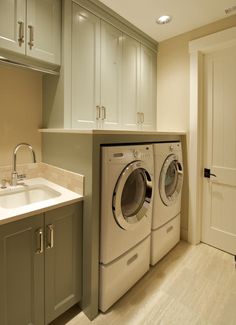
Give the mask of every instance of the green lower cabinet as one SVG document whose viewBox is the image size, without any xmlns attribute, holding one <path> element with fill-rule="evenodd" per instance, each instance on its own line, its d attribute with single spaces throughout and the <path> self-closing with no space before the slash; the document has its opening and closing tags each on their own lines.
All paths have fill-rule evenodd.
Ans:
<svg viewBox="0 0 236 325">
<path fill-rule="evenodd" d="M 60 315 L 76 303 L 80 301 L 82 293 L 82 276 L 81 272 L 82 260 L 82 204 L 78 205 L 71 205 L 45 213 L 45 229 L 46 233 L 45 238 L 45 244 L 46 248 L 45 253 L 45 319 L 47 324 Z"/>
<path fill-rule="evenodd" d="M 57 317 L 69 308 L 81 300 L 82 277 L 81 273 L 82 267 L 82 203 L 78 203 L 60 208 L 41 214 L 0 226 L 0 325 L 36 325 L 47 324 Z"/>
<path fill-rule="evenodd" d="M 40 242 L 42 238 L 44 221 L 43 213 L 42 214 L 19 221 L 0 226 L 0 325 L 22 325 L 35 324 L 39 325 L 44 324 L 44 256 L 41 252 L 40 247 Z"/>
</svg>

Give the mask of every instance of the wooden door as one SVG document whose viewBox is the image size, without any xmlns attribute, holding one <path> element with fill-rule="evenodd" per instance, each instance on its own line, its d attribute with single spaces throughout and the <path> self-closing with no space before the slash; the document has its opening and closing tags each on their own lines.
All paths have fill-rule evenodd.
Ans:
<svg viewBox="0 0 236 325">
<path fill-rule="evenodd" d="M 61 49 L 60 45 L 61 41 L 61 0 L 31 0 L 27 2 L 27 40 L 26 53 L 27 55 L 46 62 L 58 65 L 60 65 L 60 53 Z"/>
<path fill-rule="evenodd" d="M 25 45 L 26 39 L 25 35 L 26 13 L 26 0 L 17 0 L 13 1 L 5 0 L 1 0 L 0 3 L 0 48 L 1 48 L 19 53 L 25 54 Z"/>
<path fill-rule="evenodd" d="M 73 2 L 72 9 L 72 87 L 71 95 L 72 101 L 72 128 L 89 129 L 93 129 L 98 127 L 98 107 L 100 104 L 100 19 L 96 16 L 74 3 Z"/>
<path fill-rule="evenodd" d="M 209 178 L 204 178 L 203 185 L 203 204 L 202 227 L 202 241 L 232 254 L 236 255 L 236 90 L 236 46 L 234 46 L 211 53 L 205 56 L 205 73 L 204 128 L 204 167 L 209 169 L 213 175 Z"/>
<path fill-rule="evenodd" d="M 45 290 L 45 319 L 47 324 L 64 312 L 72 306 L 80 301 L 82 293 L 82 209 L 82 203 L 59 208 L 45 213 Z"/>
<path fill-rule="evenodd" d="M 30 324 L 39 325 L 44 323 L 44 265 L 43 242 L 39 232 L 42 231 L 41 236 L 43 236 L 43 215 L 37 215 L 32 217 L 0 226 L 0 315 L 0 325 Z"/>
<path fill-rule="evenodd" d="M 156 98 L 156 93 L 157 89 L 156 84 L 156 53 L 150 49 L 142 45 L 141 48 L 141 72 L 140 105 L 140 111 L 142 114 L 141 118 L 142 122 L 142 128 L 145 130 L 156 130 L 156 107 L 157 103 Z"/>
<path fill-rule="evenodd" d="M 122 107 L 122 122 L 123 128 L 128 129 L 137 130 L 138 117 L 137 113 L 140 109 L 139 95 L 140 87 L 140 43 L 127 35 L 123 35 L 122 44 Z"/>
<path fill-rule="evenodd" d="M 121 77 L 122 69 L 121 71 L 122 61 L 122 32 L 117 29 L 111 25 L 101 20 L 101 117 L 103 121 L 102 127 L 106 128 L 111 129 L 119 128 L 121 123 Z"/>
</svg>

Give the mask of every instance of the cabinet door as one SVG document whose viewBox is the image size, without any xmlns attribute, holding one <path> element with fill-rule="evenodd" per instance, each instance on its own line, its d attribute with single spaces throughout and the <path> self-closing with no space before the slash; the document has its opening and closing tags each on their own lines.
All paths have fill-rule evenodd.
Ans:
<svg viewBox="0 0 236 325">
<path fill-rule="evenodd" d="M 141 83 L 140 98 L 141 104 L 140 111 L 143 112 L 143 121 L 142 126 L 144 130 L 156 130 L 156 93 L 157 89 L 156 84 L 156 53 L 151 50 L 147 47 L 141 46 Z"/>
<path fill-rule="evenodd" d="M 39 236 L 39 230 L 43 231 L 43 215 L 37 215 L 32 217 L 0 226 L 0 315 L 0 325 L 33 324 L 37 325 L 44 324 L 44 262 L 43 245 L 41 252 L 37 251 L 43 243 Z"/>
<path fill-rule="evenodd" d="M 122 124 L 124 128 L 129 129 L 137 129 L 137 113 L 139 110 L 139 101 L 140 77 L 140 43 L 134 39 L 124 34 L 123 39 L 123 46 L 122 69 Z"/>
<path fill-rule="evenodd" d="M 76 303 L 80 301 L 81 297 L 81 293 L 82 281 L 81 277 L 82 257 L 82 203 L 64 207 L 54 210 L 45 213 L 45 226 L 46 238 L 45 243 L 46 247 L 45 254 L 45 315 L 46 323 L 50 322 L 68 309 Z"/>
<path fill-rule="evenodd" d="M 122 69 L 121 71 L 122 45 L 122 32 L 106 22 L 102 21 L 101 24 L 101 104 L 103 124 L 102 126 L 105 128 L 110 128 L 114 129 L 120 127 L 121 121 L 120 119 L 121 113 L 120 109 L 121 105 L 121 77 Z"/>
<path fill-rule="evenodd" d="M 51 63 L 55 64 L 60 65 L 60 57 L 61 23 L 61 0 L 27 0 L 27 39 L 26 54 L 37 59 Z"/>
<path fill-rule="evenodd" d="M 97 127 L 97 110 L 96 106 L 100 105 L 100 19 L 94 15 L 74 3 L 73 2 L 72 13 L 72 95 L 72 128 L 92 129 Z"/>
<path fill-rule="evenodd" d="M 13 1 L 5 0 L 1 0 L 0 3 L 0 48 L 2 48 L 16 52 L 20 53 L 25 54 L 25 26 L 26 4 L 26 0 L 17 0 Z"/>
</svg>

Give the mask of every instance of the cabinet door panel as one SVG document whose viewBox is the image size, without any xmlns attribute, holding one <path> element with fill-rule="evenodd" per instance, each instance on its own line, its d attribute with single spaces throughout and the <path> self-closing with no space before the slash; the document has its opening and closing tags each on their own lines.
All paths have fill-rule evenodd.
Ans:
<svg viewBox="0 0 236 325">
<path fill-rule="evenodd" d="M 0 226 L 0 259 L 1 263 L 0 272 L 0 324 L 4 325 L 27 324 L 44 324 L 44 257 L 43 253 L 37 255 L 36 250 L 39 244 L 36 237 L 36 233 L 39 228 L 43 229 L 43 215 L 38 215 L 23 220 Z"/>
<path fill-rule="evenodd" d="M 45 315 L 46 323 L 50 322 L 76 303 L 80 301 L 81 297 L 81 277 L 82 255 L 82 204 L 77 204 L 60 208 L 46 213 L 45 215 L 46 247 L 54 246 L 50 248 L 46 248 L 45 255 L 45 307 L 46 305 Z M 49 228 L 49 227 L 53 227 L 53 236 Z"/>
<path fill-rule="evenodd" d="M 100 19 L 94 15 L 80 7 L 77 4 L 73 3 L 72 42 L 72 127 L 77 128 L 96 128 L 97 124 L 96 119 L 96 106 L 100 104 Z"/>
<path fill-rule="evenodd" d="M 144 130 L 156 130 L 156 53 L 151 50 L 147 47 L 141 46 L 141 88 L 140 92 L 141 96 L 140 101 L 141 99 L 141 104 L 140 111 L 144 113 L 144 121 L 142 125 Z"/>
<path fill-rule="evenodd" d="M 123 43 L 122 72 L 122 123 L 124 128 L 129 129 L 137 129 L 137 113 L 139 110 L 139 101 L 140 77 L 140 43 L 125 34 L 123 37 Z"/>
<path fill-rule="evenodd" d="M 59 65 L 60 63 L 60 50 L 61 28 L 61 4 L 60 0 L 31 0 L 27 2 L 27 40 L 26 53 L 27 55 L 38 59 L 44 61 Z M 32 39 L 32 35 L 33 37 L 32 46 L 29 45 L 29 43 Z M 33 30 L 31 35 L 29 25 Z"/>
<path fill-rule="evenodd" d="M 121 72 L 122 42 L 122 32 L 106 22 L 102 21 L 101 24 L 101 106 L 103 106 L 106 111 L 105 118 L 102 125 L 106 128 L 116 128 L 120 126 L 121 87 Z"/>
<path fill-rule="evenodd" d="M 26 0 L 17 0 L 13 1 L 5 0 L 1 0 L 0 3 L 0 48 L 2 48 L 16 52 L 20 53 L 25 54 L 25 31 L 24 27 L 25 27 L 26 4 Z M 20 28 L 22 28 L 22 36 L 24 36 L 24 42 L 19 44 L 20 32 Z M 20 22 L 23 23 L 20 27 Z"/>
</svg>

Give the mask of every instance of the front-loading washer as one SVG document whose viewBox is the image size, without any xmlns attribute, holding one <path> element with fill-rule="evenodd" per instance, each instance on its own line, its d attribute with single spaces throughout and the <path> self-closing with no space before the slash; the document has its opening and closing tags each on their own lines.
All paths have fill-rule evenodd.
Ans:
<svg viewBox="0 0 236 325">
<path fill-rule="evenodd" d="M 148 271 L 150 262 L 150 240 L 153 196 L 153 179 L 154 175 L 153 158 L 153 146 L 149 144 L 145 145 L 103 146 L 102 148 L 101 202 L 100 232 L 100 283 L 99 306 L 100 310 L 105 311 L 117 300 L 137 281 Z"/>
<path fill-rule="evenodd" d="M 155 264 L 175 246 L 180 239 L 180 223 L 181 201 L 181 196 L 183 180 L 183 169 L 182 148 L 180 142 L 154 143 L 154 165 L 155 175 L 154 179 L 156 191 L 154 195 L 153 216 L 152 221 L 151 244 L 151 265 Z"/>
</svg>

